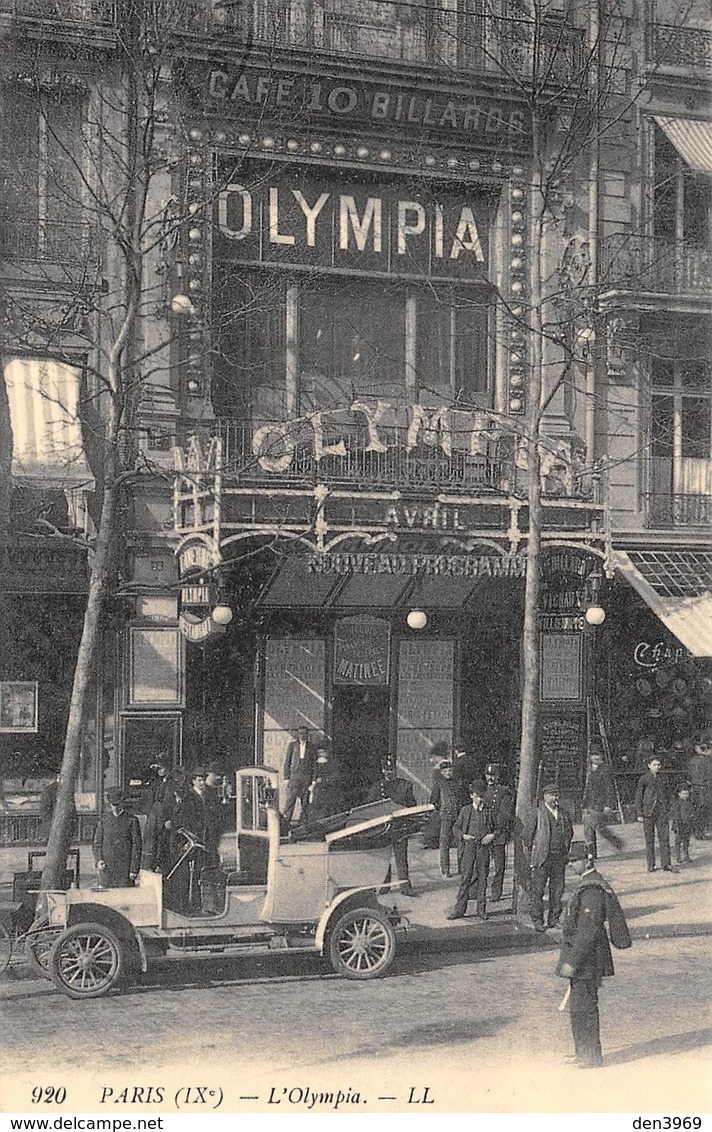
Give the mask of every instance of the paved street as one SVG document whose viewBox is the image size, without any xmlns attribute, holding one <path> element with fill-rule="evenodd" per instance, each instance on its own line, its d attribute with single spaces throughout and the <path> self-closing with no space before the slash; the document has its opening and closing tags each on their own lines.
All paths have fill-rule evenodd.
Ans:
<svg viewBox="0 0 712 1132">
<path fill-rule="evenodd" d="M 601 868 L 621 892 L 636 942 L 630 951 L 614 953 L 618 975 L 602 991 L 602 1034 L 607 1063 L 602 1071 L 578 1072 L 561 1064 L 570 1047 L 568 1016 L 557 1009 L 567 983 L 553 977 L 556 939 L 536 940 L 504 913 L 482 929 L 467 924 L 436 939 L 414 930 L 402 948 L 393 976 L 363 985 L 337 978 L 316 958 L 278 957 L 266 962 L 167 963 L 153 969 L 140 985 L 112 998 L 78 1004 L 69 1002 L 46 983 L 27 978 L 5 979 L 0 988 L 5 1026 L 2 1066 L 6 1094 L 19 1095 L 37 1080 L 80 1085 L 86 1072 L 91 1074 L 89 1097 L 98 1103 L 98 1085 L 188 1083 L 186 1065 L 197 1085 L 209 1082 L 228 1091 L 231 1107 L 262 1110 L 274 1088 L 358 1089 L 380 1108 L 406 1103 L 410 1087 L 431 1086 L 440 1110 L 708 1111 L 710 1096 L 705 1084 L 712 1045 L 709 977 L 709 883 L 712 850 L 698 843 L 696 863 L 676 875 L 644 874 L 637 851 L 604 861 Z M 429 856 L 420 852 L 412 870 L 425 897 L 411 903 L 413 919 L 426 920 L 426 905 L 445 907 L 443 885 L 427 892 Z M 395 1102 L 377 1101 L 383 1095 L 398 1097 Z M 638 831 L 626 829 L 629 844 Z"/>
</svg>

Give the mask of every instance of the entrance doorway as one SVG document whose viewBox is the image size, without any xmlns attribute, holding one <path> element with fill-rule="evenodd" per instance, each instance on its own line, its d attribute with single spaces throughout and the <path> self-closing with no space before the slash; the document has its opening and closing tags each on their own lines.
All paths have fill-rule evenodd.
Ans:
<svg viewBox="0 0 712 1132">
<path fill-rule="evenodd" d="M 343 775 L 344 785 L 350 805 L 357 805 L 364 801 L 371 785 L 381 777 L 381 760 L 389 753 L 390 687 L 338 685 L 334 687 L 332 724 L 333 756 Z"/>
</svg>

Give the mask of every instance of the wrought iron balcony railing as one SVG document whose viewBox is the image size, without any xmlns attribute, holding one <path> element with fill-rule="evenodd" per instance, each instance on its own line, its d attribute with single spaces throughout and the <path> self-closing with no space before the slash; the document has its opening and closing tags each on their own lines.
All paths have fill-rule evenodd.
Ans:
<svg viewBox="0 0 712 1132">
<path fill-rule="evenodd" d="M 212 6 L 206 10 L 211 25 L 234 33 L 239 38 L 275 47 L 317 48 L 337 55 L 397 61 L 455 69 L 515 75 L 530 74 L 535 60 L 539 74 L 553 81 L 565 82 L 580 63 L 581 36 L 578 30 L 554 20 L 538 22 L 493 16 L 478 4 L 464 4 L 457 9 L 422 0 L 395 3 L 391 0 L 359 0 L 358 4 L 341 0 L 325 0 L 321 4 L 305 5 L 293 0 L 206 0 Z"/>
<path fill-rule="evenodd" d="M 46 20 L 67 23 L 92 24 L 106 26 L 114 24 L 116 17 L 116 6 L 114 0 L 0 0 L 0 16 L 7 15 L 14 17 L 42 21 Z"/>
<path fill-rule="evenodd" d="M 265 470 L 253 449 L 255 426 L 244 420 L 219 418 L 214 421 L 213 434 L 221 439 L 224 474 L 248 482 L 302 484 L 315 482 L 359 488 L 414 489 L 495 495 L 526 494 L 525 473 L 515 466 L 513 437 L 486 444 L 482 453 L 473 456 L 456 447 L 449 456 L 439 447 L 422 444 L 409 450 L 405 444 L 405 436 L 382 430 L 388 446 L 384 452 L 368 451 L 369 436 L 347 428 L 339 430 L 338 440 L 343 441 L 343 455 L 325 455 L 317 459 L 313 437 L 290 437 L 287 445 L 280 442 L 280 432 L 266 450 L 260 446 L 260 454 L 281 462 L 282 466 L 273 472 Z M 543 482 L 544 497 L 551 499 L 574 499 L 600 505 L 600 486 L 597 478 L 581 473 L 558 475 L 553 471 Z M 337 437 L 323 438 L 323 445 L 335 444 Z"/>
<path fill-rule="evenodd" d="M 712 250 L 693 246 L 684 242 L 642 237 L 619 233 L 604 238 L 601 245 L 601 286 L 614 287 L 636 292 L 655 292 L 667 294 L 709 295 L 712 285 Z"/>
<path fill-rule="evenodd" d="M 650 61 L 659 67 L 673 66 L 688 69 L 712 71 L 712 30 L 685 26 L 653 24 L 650 29 Z"/>
<path fill-rule="evenodd" d="M 645 495 L 645 510 L 647 526 L 654 529 L 661 529 L 673 527 L 702 527 L 708 529 L 712 523 L 712 496 L 707 494 L 693 493 L 688 494 L 651 492 Z"/>
<path fill-rule="evenodd" d="M 96 259 L 98 250 L 96 234 L 86 225 L 40 220 L 22 220 L 14 217 L 6 218 L 0 216 L 0 260 L 20 260 L 73 265 L 87 263 Z"/>
</svg>

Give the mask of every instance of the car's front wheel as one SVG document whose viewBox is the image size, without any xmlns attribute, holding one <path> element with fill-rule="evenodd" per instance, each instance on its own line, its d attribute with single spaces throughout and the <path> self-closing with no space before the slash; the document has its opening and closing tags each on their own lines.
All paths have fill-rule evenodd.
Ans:
<svg viewBox="0 0 712 1132">
<path fill-rule="evenodd" d="M 336 922 L 330 936 L 329 957 L 334 970 L 347 978 L 364 980 L 384 975 L 390 967 L 394 959 L 396 946 L 395 933 L 388 917 L 377 908 L 354 908 L 344 913 Z"/>
<path fill-rule="evenodd" d="M 76 924 L 63 932 L 52 948 L 49 960 L 49 969 L 52 980 L 63 993 L 74 999 L 86 999 L 100 997 L 106 994 L 119 982 L 124 966 L 124 957 L 122 944 L 113 931 L 103 925 L 95 923 Z"/>
</svg>

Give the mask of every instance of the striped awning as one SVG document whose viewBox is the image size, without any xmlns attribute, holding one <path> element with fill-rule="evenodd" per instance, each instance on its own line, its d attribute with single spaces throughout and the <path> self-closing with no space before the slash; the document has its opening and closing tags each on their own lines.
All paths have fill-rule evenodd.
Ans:
<svg viewBox="0 0 712 1132">
<path fill-rule="evenodd" d="M 665 133 L 681 157 L 694 172 L 712 174 L 712 122 L 673 117 L 655 116 L 655 120 Z"/>
<path fill-rule="evenodd" d="M 13 441 L 12 475 L 19 480 L 36 481 L 44 485 L 90 490 L 95 484 L 86 459 L 79 413 L 81 371 L 79 367 L 49 358 L 14 357 L 6 363 L 4 371 L 9 402 Z"/>
<path fill-rule="evenodd" d="M 666 551 L 650 550 L 612 551 L 612 563 L 616 569 L 633 587 L 656 615 L 694 657 L 712 657 L 712 550 L 683 549 Z"/>
</svg>

